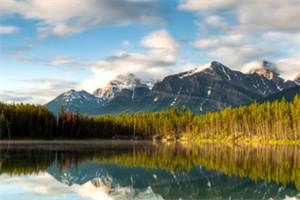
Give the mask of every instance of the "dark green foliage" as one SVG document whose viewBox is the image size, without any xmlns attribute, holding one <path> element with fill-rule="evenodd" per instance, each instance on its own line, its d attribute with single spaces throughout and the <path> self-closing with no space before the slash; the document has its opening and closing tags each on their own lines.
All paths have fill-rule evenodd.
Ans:
<svg viewBox="0 0 300 200">
<path fill-rule="evenodd" d="M 176 139 L 180 138 L 193 139 L 197 139 L 232 140 L 236 141 L 243 140 L 257 140 L 258 142 L 262 140 L 300 140 L 300 99 L 297 95 L 291 103 L 284 100 L 259 104 L 255 103 L 248 106 L 241 106 L 237 108 L 227 108 L 219 112 L 215 112 L 197 116 L 185 109 L 180 110 L 173 108 L 163 112 L 156 112 L 133 114 L 90 116 L 80 115 L 75 113 L 67 112 L 62 108 L 56 122 L 55 118 L 44 106 L 37 106 L 20 104 L 16 105 L 10 105 L 0 104 L 0 128 L 1 138 L 22 138 L 65 139 L 86 139 L 90 138 L 119 139 L 141 139 L 164 138 Z"/>
<path fill-rule="evenodd" d="M 0 103 L 0 139 L 29 138 L 45 138 L 55 137 L 56 129 L 56 120 L 54 116 L 49 112 L 46 107 L 27 104 L 11 104 L 11 105 Z"/>
</svg>

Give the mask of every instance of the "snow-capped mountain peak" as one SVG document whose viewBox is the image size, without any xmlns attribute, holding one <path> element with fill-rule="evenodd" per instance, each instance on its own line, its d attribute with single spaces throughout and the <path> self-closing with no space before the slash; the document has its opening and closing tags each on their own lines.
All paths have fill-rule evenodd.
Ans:
<svg viewBox="0 0 300 200">
<path fill-rule="evenodd" d="M 73 89 L 70 90 L 61 94 L 53 100 L 48 103 L 48 108 L 51 109 L 60 111 L 59 110 L 62 105 L 67 112 L 76 110 L 81 111 L 86 109 L 87 106 L 91 112 L 96 111 L 97 110 L 95 109 L 102 105 L 103 101 L 101 98 L 96 97 L 88 92 L 83 90 L 77 91 Z"/>
<path fill-rule="evenodd" d="M 245 71 L 246 69 L 247 73 L 252 74 L 256 73 L 259 75 L 263 76 L 268 79 L 271 80 L 278 78 L 280 74 L 279 73 L 276 64 L 263 60 L 265 61 L 259 62 L 252 62 L 248 64 L 245 67 Z"/>
<path fill-rule="evenodd" d="M 250 103 L 255 100 L 263 98 L 270 95 L 300 84 L 300 76 L 297 77 L 295 81 L 289 81 L 281 78 L 275 65 L 266 61 L 252 63 L 248 67 L 247 74 L 237 70 L 233 70 L 219 62 L 215 61 L 188 71 L 167 76 L 160 81 L 143 81 L 132 74 L 121 75 L 112 80 L 104 87 L 97 89 L 93 95 L 83 91 L 79 91 L 71 90 L 62 94 L 48 104 L 49 109 L 57 114 L 63 104 L 65 111 L 76 112 L 78 109 L 84 113 L 93 114 L 111 114 L 133 112 L 141 112 L 162 110 L 172 106 L 180 106 L 182 105 L 196 113 L 204 113 L 210 111 L 216 111 L 224 108 L 227 106 L 236 106 Z"/>
<path fill-rule="evenodd" d="M 79 100 L 84 101 L 82 100 L 88 101 L 95 100 L 95 97 L 91 94 L 83 90 L 77 91 L 73 89 L 70 90 L 66 92 L 65 92 L 61 95 L 59 96 L 66 102 L 71 102 L 69 101 Z M 55 100 L 58 101 L 58 99 Z"/>
<path fill-rule="evenodd" d="M 211 65 L 211 63 L 207 63 L 209 64 L 202 65 L 195 68 L 191 70 L 181 73 L 180 74 L 179 78 L 182 78 L 180 79 L 194 75 L 207 70 L 212 70 Z"/>
<path fill-rule="evenodd" d="M 109 85 L 112 85 L 121 89 L 131 89 L 135 87 L 140 84 L 141 84 L 141 80 L 134 75 L 135 74 L 130 73 L 126 75 L 120 75 L 118 76 L 114 79 L 110 81 Z"/>
<path fill-rule="evenodd" d="M 113 98 L 124 89 L 132 90 L 136 87 L 138 86 L 142 86 L 146 87 L 153 86 L 153 83 L 151 82 L 148 83 L 148 85 L 146 81 L 145 83 L 140 80 L 142 79 L 140 79 L 133 74 L 131 73 L 124 75 L 120 75 L 118 76 L 114 79 L 110 81 L 107 85 L 102 88 L 100 88 L 96 89 L 93 93 L 94 95 L 107 101 L 111 100 Z"/>
</svg>

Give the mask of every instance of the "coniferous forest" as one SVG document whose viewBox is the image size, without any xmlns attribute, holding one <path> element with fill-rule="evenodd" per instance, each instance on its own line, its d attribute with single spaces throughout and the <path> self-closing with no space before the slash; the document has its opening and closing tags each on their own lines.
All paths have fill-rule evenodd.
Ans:
<svg viewBox="0 0 300 200">
<path fill-rule="evenodd" d="M 172 108 L 166 111 L 160 112 L 113 115 L 87 116 L 74 113 L 66 112 L 62 109 L 56 117 L 43 106 L 24 104 L 0 104 L 0 135 L 1 139 L 90 139 L 94 138 L 103 139 L 170 139 L 220 141 L 255 141 L 259 142 L 268 141 L 300 141 L 300 99 L 297 95 L 291 103 L 284 100 L 271 102 L 267 102 L 260 104 L 256 103 L 246 106 L 242 106 L 235 108 L 227 108 L 219 112 L 213 112 L 202 115 L 195 115 L 189 110 Z"/>
</svg>

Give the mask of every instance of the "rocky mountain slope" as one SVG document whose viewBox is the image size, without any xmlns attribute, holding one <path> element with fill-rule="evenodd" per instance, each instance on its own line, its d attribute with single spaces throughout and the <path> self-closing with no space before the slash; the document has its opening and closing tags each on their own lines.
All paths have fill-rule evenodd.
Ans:
<svg viewBox="0 0 300 200">
<path fill-rule="evenodd" d="M 104 101 L 108 101 L 114 98 L 115 97 L 124 90 L 133 90 L 135 87 L 143 85 L 141 80 L 130 73 L 131 74 L 125 75 L 120 75 L 118 76 L 114 79 L 109 82 L 105 87 L 96 89 L 93 93 L 96 97 L 102 98 Z"/>
<path fill-rule="evenodd" d="M 279 101 L 283 99 L 284 97 L 287 101 L 291 101 L 293 100 L 295 96 L 300 95 L 300 86 L 293 86 L 295 87 L 291 87 L 274 94 L 272 94 L 266 97 L 259 100 L 258 100 L 259 102 L 274 101 L 278 100 Z"/>
<path fill-rule="evenodd" d="M 90 94 L 91 99 L 86 102 L 83 100 L 75 103 L 75 101 L 68 101 L 60 96 L 59 100 L 55 99 L 48 104 L 50 110 L 57 112 L 56 108 L 60 107 L 61 104 L 67 108 L 66 110 L 72 111 L 79 110 L 84 113 L 91 114 L 113 114 L 135 112 L 158 111 L 167 109 L 173 106 L 180 108 L 185 107 L 198 114 L 204 113 L 210 111 L 216 111 L 224 108 L 228 106 L 236 106 L 250 103 L 256 100 L 262 99 L 268 96 L 300 84 L 296 81 L 287 81 L 281 78 L 274 65 L 268 61 L 263 61 L 260 66 L 250 69 L 248 73 L 232 70 L 219 62 L 213 61 L 204 68 L 196 68 L 192 70 L 168 76 L 157 82 L 151 87 L 132 74 L 119 76 L 110 82 L 105 87 L 95 90 L 94 96 Z"/>
<path fill-rule="evenodd" d="M 90 114 L 97 114 L 99 109 L 100 109 L 104 102 L 103 99 L 97 97 L 83 90 L 79 91 L 73 90 L 73 89 L 61 94 L 53 100 L 48 103 L 47 105 L 49 110 L 56 114 L 60 111 L 62 107 L 63 107 L 66 112 L 82 112 Z"/>
<path fill-rule="evenodd" d="M 137 167 L 129 167 L 112 164 L 103 164 L 88 162 L 65 168 L 58 168 L 52 164 L 47 170 L 50 175 L 58 181 L 70 187 L 74 185 L 86 187 L 86 183 L 92 183 L 91 187 L 95 187 L 101 191 L 106 191 L 114 199 L 200 199 L 237 199 L 242 196 L 248 199 L 262 199 L 266 197 L 277 196 L 282 196 L 283 194 L 296 195 L 294 189 L 290 185 L 283 187 L 277 184 L 273 183 L 254 182 L 248 178 L 242 178 L 235 175 L 229 176 L 216 171 L 209 170 L 203 167 L 194 167 L 186 172 L 181 171 L 171 172 L 165 170 Z"/>
</svg>

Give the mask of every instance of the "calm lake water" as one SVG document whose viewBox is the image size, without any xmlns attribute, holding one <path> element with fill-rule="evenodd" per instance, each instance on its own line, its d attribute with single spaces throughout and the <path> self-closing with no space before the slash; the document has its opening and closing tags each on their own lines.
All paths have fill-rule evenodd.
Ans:
<svg viewBox="0 0 300 200">
<path fill-rule="evenodd" d="M 203 144 L 163 144 L 147 142 L 87 141 L 83 142 L 53 142 L 49 144 L 38 142 L 32 143 L 14 144 L 0 143 L 0 200 L 25 200 L 48 199 L 62 200 L 69 199 L 75 200 L 88 199 L 92 200 L 133 199 L 141 200 L 152 199 L 262 199 L 300 199 L 300 146 L 292 145 L 247 145 Z"/>
</svg>

